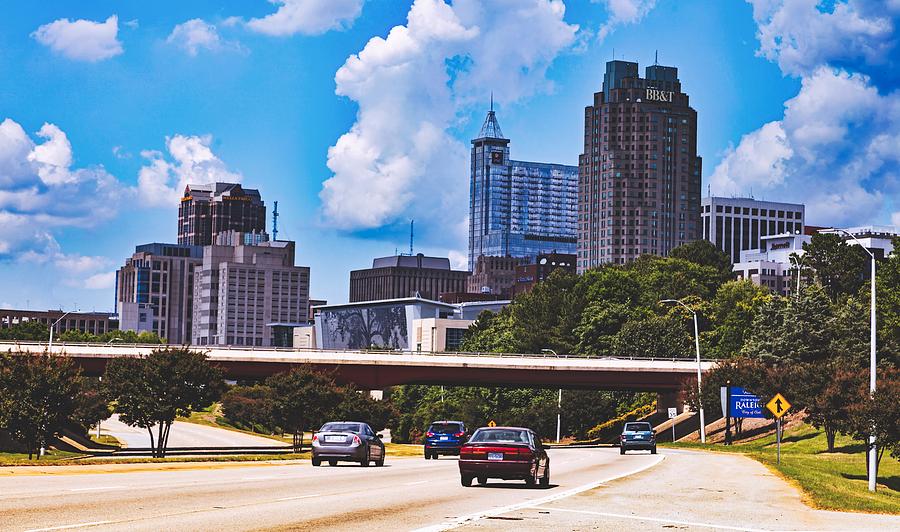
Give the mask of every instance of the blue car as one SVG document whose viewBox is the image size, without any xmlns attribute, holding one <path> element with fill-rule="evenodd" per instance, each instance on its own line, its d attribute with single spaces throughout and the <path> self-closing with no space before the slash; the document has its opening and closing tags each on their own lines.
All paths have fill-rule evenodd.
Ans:
<svg viewBox="0 0 900 532">
<path fill-rule="evenodd" d="M 653 454 L 657 453 L 655 434 L 651 425 L 649 422 L 629 422 L 624 425 L 623 431 L 620 437 L 620 454 L 624 455 L 629 450 L 648 450 Z"/>
<path fill-rule="evenodd" d="M 466 441 L 467 435 L 464 423 L 459 421 L 435 421 L 429 427 L 426 433 L 424 452 L 425 459 L 437 459 L 439 455 L 459 455 L 460 448 Z"/>
</svg>

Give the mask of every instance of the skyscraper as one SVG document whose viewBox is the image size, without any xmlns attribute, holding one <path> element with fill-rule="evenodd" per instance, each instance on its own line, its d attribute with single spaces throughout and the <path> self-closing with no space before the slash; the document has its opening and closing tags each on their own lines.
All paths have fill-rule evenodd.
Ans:
<svg viewBox="0 0 900 532">
<path fill-rule="evenodd" d="M 180 202 L 178 216 L 178 244 L 208 246 L 214 243 L 218 234 L 233 231 L 244 233 L 264 233 L 266 226 L 266 209 L 258 190 L 243 188 L 240 184 L 216 182 L 208 184 L 190 184 L 185 187 L 184 195 Z"/>
<path fill-rule="evenodd" d="M 471 165 L 468 269 L 473 272 L 478 256 L 516 257 L 533 259 L 536 255 L 547 252 L 574 253 L 576 242 L 576 214 L 578 167 L 564 165 L 510 160 L 509 139 L 504 137 L 493 109 L 488 112 L 478 137 L 472 140 Z"/>
<path fill-rule="evenodd" d="M 658 65 L 646 66 L 644 78 L 639 77 L 637 63 L 615 60 L 607 63 L 601 92 L 594 93 L 593 104 L 585 108 L 584 135 L 584 150 L 579 159 L 578 212 L 578 270 L 583 271 L 604 263 L 624 263 L 644 254 L 667 255 L 674 247 L 700 238 L 701 158 L 697 156 L 697 113 L 689 104 L 688 95 L 682 92 L 677 68 Z"/>
</svg>

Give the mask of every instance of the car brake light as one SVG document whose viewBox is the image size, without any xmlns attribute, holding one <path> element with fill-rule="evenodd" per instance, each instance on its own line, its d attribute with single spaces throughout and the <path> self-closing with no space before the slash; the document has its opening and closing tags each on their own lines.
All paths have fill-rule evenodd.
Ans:
<svg viewBox="0 0 900 532">
<path fill-rule="evenodd" d="M 353 438 L 353 443 L 358 445 L 359 443 L 360 445 L 361 441 L 358 435 L 354 435 Z"/>
<path fill-rule="evenodd" d="M 319 435 L 315 434 L 312 437 L 312 441 L 314 442 L 318 441 L 318 436 Z"/>
<path fill-rule="evenodd" d="M 464 436 L 465 433 L 463 432 L 459 432 L 454 434 L 455 437 L 460 437 Z"/>
<path fill-rule="evenodd" d="M 426 437 L 433 437 L 434 435 L 434 433 L 430 431 L 428 432 L 426 432 Z"/>
</svg>

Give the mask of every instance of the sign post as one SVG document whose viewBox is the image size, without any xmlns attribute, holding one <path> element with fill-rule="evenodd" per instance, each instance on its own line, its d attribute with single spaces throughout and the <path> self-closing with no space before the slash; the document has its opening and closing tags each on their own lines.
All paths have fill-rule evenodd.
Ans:
<svg viewBox="0 0 900 532">
<path fill-rule="evenodd" d="M 776 417 L 776 431 L 777 453 L 777 465 L 780 465 L 780 456 L 782 425 L 782 418 L 789 409 L 791 405 L 787 399 L 779 393 L 775 393 L 777 394 L 767 403 L 766 407 Z"/>
<path fill-rule="evenodd" d="M 669 407 L 668 410 L 668 417 L 669 419 L 673 419 L 678 416 L 677 415 L 677 408 L 673 407 Z M 676 438 L 675 431 L 675 423 L 673 423 L 672 426 L 672 442 L 674 443 Z"/>
</svg>

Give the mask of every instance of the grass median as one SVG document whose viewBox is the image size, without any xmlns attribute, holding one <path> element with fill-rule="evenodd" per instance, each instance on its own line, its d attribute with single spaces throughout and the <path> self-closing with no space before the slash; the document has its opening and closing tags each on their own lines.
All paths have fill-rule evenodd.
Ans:
<svg viewBox="0 0 900 532">
<path fill-rule="evenodd" d="M 696 449 L 743 454 L 759 461 L 780 476 L 800 488 L 809 504 L 818 508 L 832 510 L 900 514 L 900 462 L 886 454 L 882 458 L 878 473 L 878 490 L 874 493 L 868 491 L 864 447 L 861 442 L 839 435 L 835 444 L 835 452 L 828 454 L 824 432 L 802 423 L 797 429 L 785 431 L 782 443 L 781 465 L 777 464 L 775 435 L 748 442 L 727 447 L 720 444 L 680 443 L 659 444 L 666 447 Z"/>
</svg>

